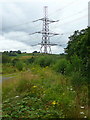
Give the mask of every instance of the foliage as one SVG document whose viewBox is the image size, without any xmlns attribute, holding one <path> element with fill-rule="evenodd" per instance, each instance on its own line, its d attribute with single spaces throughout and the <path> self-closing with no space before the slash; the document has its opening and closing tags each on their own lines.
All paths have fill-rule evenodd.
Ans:
<svg viewBox="0 0 90 120">
<path fill-rule="evenodd" d="M 19 60 L 18 58 L 14 58 L 12 61 L 12 64 L 14 67 Z"/>
<path fill-rule="evenodd" d="M 23 74 L 23 72 L 20 77 L 21 78 L 16 79 L 12 79 L 9 83 L 4 82 L 3 87 L 3 117 L 7 117 L 7 116 L 11 118 L 13 117 L 24 118 L 61 118 L 65 118 L 65 116 L 72 117 L 73 113 L 72 110 L 73 109 L 74 112 L 75 106 L 74 108 L 73 102 L 75 98 L 76 94 L 74 91 L 69 91 L 71 90 L 67 89 L 66 85 L 61 84 L 61 80 L 66 81 L 66 80 L 64 77 L 60 76 L 54 74 L 54 71 L 50 70 L 49 70 L 46 68 L 44 68 L 42 72 L 40 69 L 40 72 L 37 71 L 38 76 L 33 75 L 29 72 Z M 42 79 L 42 74 L 45 77 L 43 78 Z M 70 105 L 73 108 L 71 109 Z M 70 87 L 69 85 L 68 87 Z M 43 83 L 45 84 L 42 84 Z M 69 112 L 66 112 L 67 111 Z"/>
<path fill-rule="evenodd" d="M 2 58 L 2 63 L 8 63 L 12 60 L 11 59 L 8 55 L 4 55 L 3 53 Z"/>
<path fill-rule="evenodd" d="M 54 66 L 53 68 L 54 68 L 56 72 L 58 72 L 62 74 L 65 74 L 66 73 L 66 69 L 68 64 L 68 61 L 65 59 L 60 59 L 62 60 L 58 60 Z"/>
<path fill-rule="evenodd" d="M 85 85 L 87 81 L 87 78 L 84 76 L 82 76 L 82 73 L 77 71 L 76 72 L 72 72 L 71 78 L 71 82 L 72 84 L 75 88 L 79 88 L 83 86 L 81 85 Z"/>
<path fill-rule="evenodd" d="M 9 64 L 6 64 L 2 66 L 2 73 L 5 74 L 10 74 L 14 73 L 18 71 L 16 68 L 17 67 L 14 67 Z"/>
<path fill-rule="evenodd" d="M 27 63 L 30 64 L 34 62 L 36 60 L 34 59 L 36 58 L 32 57 L 27 59 Z"/>
<path fill-rule="evenodd" d="M 16 63 L 16 68 L 20 71 L 22 71 L 24 66 L 23 62 L 19 61 Z"/>
<path fill-rule="evenodd" d="M 53 62 L 53 58 L 50 56 L 41 56 L 36 59 L 36 64 L 38 64 L 42 67 L 50 66 Z"/>
<path fill-rule="evenodd" d="M 21 54 L 21 51 L 19 50 L 16 52 L 19 54 Z"/>
<path fill-rule="evenodd" d="M 67 48 L 65 50 L 66 53 L 68 53 L 68 57 L 70 57 L 74 54 L 75 54 L 82 58 L 86 60 L 87 59 L 89 50 L 88 45 L 89 41 L 88 36 L 88 29 L 84 29 L 82 30 L 79 32 L 80 31 L 75 31 L 73 35 L 68 38 L 71 40 L 69 40 Z"/>
<path fill-rule="evenodd" d="M 73 35 L 68 38 L 71 40 L 69 40 L 67 48 L 65 50 L 66 54 L 67 52 L 67 57 L 71 62 L 73 66 L 73 71 L 78 71 L 78 72 L 80 71 L 81 73 L 81 70 L 83 75 L 85 75 L 82 77 L 87 76 L 87 83 L 88 81 L 89 73 L 90 71 L 89 67 L 90 63 L 90 49 L 88 36 L 90 33 L 90 28 L 86 28 L 88 29 L 84 29 L 80 31 L 75 31 Z"/>
</svg>

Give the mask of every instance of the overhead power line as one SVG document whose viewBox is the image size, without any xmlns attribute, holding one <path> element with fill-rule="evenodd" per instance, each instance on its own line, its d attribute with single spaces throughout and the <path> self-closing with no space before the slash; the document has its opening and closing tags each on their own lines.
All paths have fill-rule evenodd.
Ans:
<svg viewBox="0 0 90 120">
<path fill-rule="evenodd" d="M 60 26 L 63 25 L 67 24 L 67 26 L 70 22 L 70 24 L 74 21 L 82 20 L 80 19 L 84 17 L 88 15 L 86 13 L 85 15 L 80 17 L 73 20 L 69 21 L 59 24 Z M 34 33 L 29 33 L 26 35 L 22 35 L 23 37 L 29 35 L 36 34 Z M 57 28 L 59 26 L 55 26 L 56 24 L 53 26 L 53 28 Z M 58 35 L 63 35 L 68 33 L 61 33 Z M 21 37 L 21 35 L 16 35 L 18 36 L 13 36 L 16 37 Z M 4 36 L 6 37 L 5 34 Z"/>
<path fill-rule="evenodd" d="M 5 27 L 7 28 L 2 28 L 2 30 L 7 30 L 11 28 L 13 28 L 24 25 L 32 23 L 30 24 L 34 24 L 34 26 L 35 26 L 34 22 L 36 21 L 29 21 L 21 24 L 18 24 L 13 26 Z M 63 20 L 67 18 L 71 18 L 73 16 L 83 13 L 83 11 L 84 11 L 88 8 L 84 8 L 84 9 L 76 13 L 69 16 L 67 16 L 63 18 L 60 18 L 62 19 L 58 21 L 58 22 L 62 22 L 60 21 Z M 40 25 L 39 24 L 37 25 L 36 26 L 36 27 Z M 26 28 L 22 29 L 20 30 L 26 30 L 24 29 Z M 30 27 L 35 28 L 33 26 Z M 56 22 L 56 24 L 54 26 L 58 23 Z"/>
<path fill-rule="evenodd" d="M 24 25 L 32 23 L 34 21 L 26 21 L 28 22 L 18 24 L 11 26 L 6 27 L 8 28 L 4 28 L 0 29 L 0 30 L 5 29 L 9 28 L 7 29 L 12 28 Z M 56 13 L 59 9 L 55 11 Z M 73 3 L 72 1 L 71 3 Z M 64 7 L 66 7 L 65 5 Z M 62 7 L 62 9 L 63 9 L 63 8 Z M 54 13 L 54 12 L 53 11 L 53 13 Z M 52 13 L 51 12 L 51 14 L 52 14 Z"/>
<path fill-rule="evenodd" d="M 75 0 L 71 2 L 61 8 L 60 8 L 49 14 L 49 16 L 52 16 L 53 14 L 63 10 L 68 7 L 71 7 L 69 6 L 76 2 Z M 77 0 L 79 1 L 81 0 Z"/>
<path fill-rule="evenodd" d="M 84 9 L 71 15 L 65 17 L 62 19 L 61 17 L 61 20 L 68 18 L 72 18 L 70 17 L 75 16 L 84 12 L 87 8 L 84 8 Z"/>
<path fill-rule="evenodd" d="M 62 23 L 54 27 L 55 28 L 59 26 L 59 25 L 62 26 L 60 25 L 65 25 L 66 27 L 66 23 L 68 25 L 69 24 L 73 24 L 71 23 L 75 21 L 78 22 L 76 21 L 81 20 L 81 18 L 87 19 L 86 15 L 87 16 L 89 15 L 86 14 L 78 18 L 74 19 L 73 20 Z"/>
<path fill-rule="evenodd" d="M 0 30 L 4 30 L 8 29 L 13 28 L 24 25 L 29 24 L 31 23 L 32 25 L 33 21 L 26 21 L 28 22 L 18 24 L 11 26 L 9 26 L 5 28 L 1 27 L 3 28 L 1 29 Z M 53 13 L 60 11 L 74 3 L 76 2 L 74 1 L 72 2 L 71 2 L 66 5 L 62 8 L 58 9 L 52 13 L 50 14 L 49 15 L 49 16 L 53 15 Z"/>
<path fill-rule="evenodd" d="M 64 17 L 63 20 L 61 17 L 61 21 L 60 19 L 58 23 L 65 19 L 66 20 L 68 20 L 68 18 L 71 18 L 72 16 L 76 16 L 76 15 L 84 13 L 82 12 L 84 11 L 88 8 L 84 8 L 84 9 L 76 13 L 69 16 Z M 58 24 L 56 23 L 55 23 L 53 27 L 56 27 L 54 26 Z M 65 23 L 60 23 L 63 24 Z M 71 22 L 72 22 L 72 21 L 71 20 Z M 67 19 L 66 19 L 66 18 L 67 18 Z"/>
<path fill-rule="evenodd" d="M 68 25 L 69 22 L 71 25 L 72 21 L 75 21 L 82 20 L 80 19 L 84 17 L 84 19 L 86 15 L 87 16 L 87 14 L 78 18 L 71 21 L 66 22 L 62 24 L 59 24 L 60 26 L 66 24 Z M 22 35 L 14 36 L 15 37 L 20 37 L 24 36 L 22 37 L 29 35 L 36 34 L 34 33 L 29 33 L 26 35 L 24 35 L 20 36 Z M 64 35 L 72 32 L 67 32 L 65 33 L 59 33 L 59 37 L 60 35 Z M 57 28 L 57 26 L 53 27 L 56 28 Z M 4 36 L 6 37 L 5 34 Z"/>
<path fill-rule="evenodd" d="M 28 22 L 23 23 L 11 26 L 7 27 L 8 28 L 4 28 L 2 29 L 13 28 L 19 26 L 28 24 L 32 23 L 32 21 L 28 21 Z"/>
</svg>

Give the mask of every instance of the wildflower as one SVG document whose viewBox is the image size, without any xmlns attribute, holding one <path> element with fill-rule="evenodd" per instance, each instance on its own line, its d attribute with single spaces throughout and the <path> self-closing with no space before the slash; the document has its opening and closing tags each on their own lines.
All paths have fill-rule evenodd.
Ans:
<svg viewBox="0 0 90 120">
<path fill-rule="evenodd" d="M 79 107 L 82 109 L 84 109 L 84 106 Z"/>
<path fill-rule="evenodd" d="M 57 104 L 56 101 L 53 101 L 52 103 L 53 105 Z"/>
<path fill-rule="evenodd" d="M 47 65 L 46 68 L 49 68 Z"/>
<path fill-rule="evenodd" d="M 38 86 L 33 86 L 33 88 L 36 88 Z"/>
<path fill-rule="evenodd" d="M 18 98 L 20 96 L 15 96 L 15 98 Z"/>
<path fill-rule="evenodd" d="M 35 70 L 35 68 L 31 68 L 34 70 Z"/>
<path fill-rule="evenodd" d="M 71 91 L 74 89 L 70 88 Z"/>
<path fill-rule="evenodd" d="M 87 118 L 87 116 L 84 116 L 84 118 Z"/>
<path fill-rule="evenodd" d="M 80 112 L 80 114 L 84 114 L 84 112 Z"/>
<path fill-rule="evenodd" d="M 44 94 L 46 91 L 43 91 Z"/>
</svg>

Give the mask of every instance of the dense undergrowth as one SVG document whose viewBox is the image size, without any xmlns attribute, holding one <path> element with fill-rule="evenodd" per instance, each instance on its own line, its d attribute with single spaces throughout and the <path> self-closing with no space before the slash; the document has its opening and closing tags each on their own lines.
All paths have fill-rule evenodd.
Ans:
<svg viewBox="0 0 90 120">
<path fill-rule="evenodd" d="M 8 63 L 4 63 L 3 66 L 3 72 L 8 73 L 20 73 L 18 74 L 20 75 L 10 79 L 3 82 L 3 117 L 7 117 L 28 118 L 74 118 L 80 117 L 81 118 L 88 116 L 88 112 L 87 108 L 88 102 L 88 93 L 87 82 L 87 78 L 81 75 L 81 60 L 79 63 L 79 59 L 76 55 L 75 59 L 72 64 L 63 56 L 57 55 L 55 58 L 55 55 L 42 55 L 38 57 L 38 55 L 36 56 L 31 56 L 30 58 L 24 59 L 18 58 L 14 58 L 12 57 L 10 62 Z M 76 60 L 78 65 L 76 67 Z M 7 65 L 7 69 L 5 69 L 6 67 Z M 83 109 L 80 107 L 84 107 Z"/>
</svg>

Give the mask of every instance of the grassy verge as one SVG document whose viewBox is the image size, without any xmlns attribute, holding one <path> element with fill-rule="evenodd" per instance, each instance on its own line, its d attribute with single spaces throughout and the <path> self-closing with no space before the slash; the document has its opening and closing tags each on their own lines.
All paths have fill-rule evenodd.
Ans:
<svg viewBox="0 0 90 120">
<path fill-rule="evenodd" d="M 3 117 L 11 117 L 24 118 L 56 118 L 75 118 L 76 116 L 83 117 L 85 116 L 81 115 L 80 114 L 81 108 L 78 109 L 78 113 L 76 106 L 77 106 L 76 97 L 76 92 L 72 87 L 69 78 L 67 78 L 67 77 L 57 73 L 47 67 L 46 68 L 42 68 L 38 66 L 34 66 L 32 67 L 30 72 L 21 73 L 18 78 L 14 78 L 7 81 L 3 82 Z M 87 114 L 86 112 L 85 114 Z"/>
<path fill-rule="evenodd" d="M 3 88 L 2 92 L 3 100 L 3 117 L 8 117 L 12 119 L 12 117 L 23 118 L 42 118 L 40 119 L 47 118 L 87 118 L 88 114 L 88 94 L 87 77 L 85 76 L 85 72 L 83 72 L 83 70 L 84 66 L 82 61 L 76 56 L 74 56 L 71 60 L 71 61 L 67 60 L 65 56 L 55 55 L 33 54 L 23 55 L 21 54 L 16 57 L 12 57 L 8 58 L 8 56 L 4 56 L 3 71 L 3 77 L 4 75 L 7 77 L 13 77 L 11 78 L 3 81 Z"/>
</svg>

